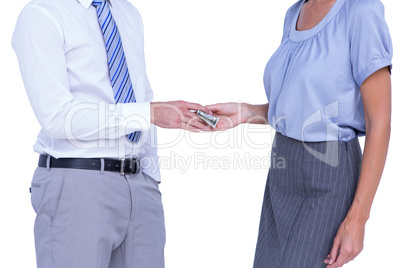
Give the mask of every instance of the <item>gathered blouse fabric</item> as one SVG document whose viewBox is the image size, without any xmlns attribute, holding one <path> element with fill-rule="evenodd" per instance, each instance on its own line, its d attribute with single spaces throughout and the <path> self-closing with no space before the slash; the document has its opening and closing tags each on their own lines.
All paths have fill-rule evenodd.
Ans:
<svg viewBox="0 0 402 268">
<path fill-rule="evenodd" d="M 325 18 L 312 29 L 303 31 L 297 31 L 296 26 L 304 0 L 300 0 L 288 10 L 285 20 L 283 37 L 280 45 L 267 64 L 264 76 L 264 83 L 269 103 L 268 120 L 272 127 L 285 136 L 299 140 L 312 142 L 317 141 L 348 141 L 365 134 L 365 123 L 363 105 L 360 91 L 360 87 L 366 78 L 378 70 L 388 66 L 391 70 L 392 50 L 392 42 L 384 16 L 384 8 L 380 0 L 337 0 Z"/>
</svg>

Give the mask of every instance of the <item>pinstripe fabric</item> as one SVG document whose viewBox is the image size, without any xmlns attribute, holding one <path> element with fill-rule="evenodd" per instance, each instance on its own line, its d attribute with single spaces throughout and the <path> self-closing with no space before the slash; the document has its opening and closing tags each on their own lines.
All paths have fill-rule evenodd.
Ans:
<svg viewBox="0 0 402 268">
<path fill-rule="evenodd" d="M 285 168 L 271 167 L 269 172 L 266 186 L 254 263 L 254 268 L 318 268 L 325 267 L 324 260 L 331 249 L 334 238 L 342 221 L 345 217 L 353 200 L 357 185 L 362 155 L 359 143 L 357 139 L 346 142 L 341 141 L 319 142 L 303 142 L 289 138 L 277 132 L 274 142 L 271 157 L 281 158 L 285 159 Z M 319 159 L 310 153 L 311 149 L 323 155 Z M 329 165 L 335 158 L 337 165 Z M 306 146 L 311 148 L 307 151 Z M 274 163 L 273 158 L 270 163 Z"/>
<path fill-rule="evenodd" d="M 122 42 L 117 25 L 114 20 L 107 0 L 98 0 L 91 3 L 96 7 L 99 22 L 104 38 L 107 53 L 110 77 L 113 89 L 114 97 L 116 103 L 125 103 L 136 102 L 136 100 L 127 65 Z M 138 142 L 141 135 L 141 131 L 137 131 L 126 136 L 133 142 Z"/>
</svg>

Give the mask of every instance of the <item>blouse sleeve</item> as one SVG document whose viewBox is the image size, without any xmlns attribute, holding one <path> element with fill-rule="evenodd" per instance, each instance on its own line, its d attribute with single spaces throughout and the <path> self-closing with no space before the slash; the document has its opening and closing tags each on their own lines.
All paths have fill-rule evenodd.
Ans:
<svg viewBox="0 0 402 268">
<path fill-rule="evenodd" d="M 350 30 L 350 45 L 351 61 L 355 82 L 360 86 L 372 74 L 378 70 L 387 66 L 392 67 L 391 61 L 392 59 L 392 43 L 388 27 L 384 17 L 384 8 L 382 4 L 379 0 L 365 0 L 361 1 L 356 1 L 351 11 Z"/>
</svg>

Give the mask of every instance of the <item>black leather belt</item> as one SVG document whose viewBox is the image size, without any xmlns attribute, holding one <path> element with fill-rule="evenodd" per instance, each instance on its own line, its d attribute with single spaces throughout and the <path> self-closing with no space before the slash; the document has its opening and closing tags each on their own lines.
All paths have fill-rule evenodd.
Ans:
<svg viewBox="0 0 402 268">
<path fill-rule="evenodd" d="M 57 159 L 51 156 L 49 166 L 51 168 L 67 168 L 76 169 L 97 170 L 101 170 L 102 166 L 102 162 L 100 158 L 61 158 Z M 138 174 L 140 171 L 140 163 L 139 159 L 126 159 L 116 160 L 104 159 L 104 171 L 118 172 L 122 175 L 129 174 Z M 48 155 L 40 155 L 38 165 L 40 167 L 47 167 L 47 163 Z"/>
</svg>

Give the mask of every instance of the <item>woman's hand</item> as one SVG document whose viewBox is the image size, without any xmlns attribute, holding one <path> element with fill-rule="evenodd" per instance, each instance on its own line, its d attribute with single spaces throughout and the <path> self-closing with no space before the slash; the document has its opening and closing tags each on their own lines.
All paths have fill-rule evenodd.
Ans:
<svg viewBox="0 0 402 268">
<path fill-rule="evenodd" d="M 365 224 L 369 217 L 370 211 L 376 191 L 380 181 L 386 159 L 390 135 L 391 109 L 391 88 L 390 71 L 388 66 L 377 71 L 366 79 L 363 83 L 360 88 L 365 115 L 366 131 L 366 137 L 359 180 L 354 200 L 346 218 L 340 227 L 330 254 L 324 262 L 329 264 L 327 268 L 341 267 L 346 263 L 354 259 L 363 249 L 363 244 Z"/>
<path fill-rule="evenodd" d="M 268 104 L 260 105 L 252 105 L 245 103 L 236 103 L 233 102 L 229 103 L 222 103 L 211 105 L 206 106 L 206 108 L 214 113 L 214 116 L 216 116 L 220 119 L 216 127 L 213 131 L 230 129 L 235 127 L 242 123 L 246 123 L 267 124 L 267 118 Z"/>
<path fill-rule="evenodd" d="M 334 240 L 333 246 L 331 251 L 324 263 L 328 264 L 326 268 L 334 268 L 341 267 L 345 264 L 352 260 L 363 250 L 363 246 L 365 227 L 365 222 L 357 220 L 351 220 L 346 218 L 344 222 L 342 223 Z"/>
<path fill-rule="evenodd" d="M 222 103 L 211 105 L 206 106 L 206 108 L 213 112 L 215 116 L 219 117 L 218 124 L 214 130 L 224 130 L 228 129 L 233 128 L 242 123 L 249 114 L 248 104 L 237 103 L 231 102 L 233 103 Z"/>
</svg>

